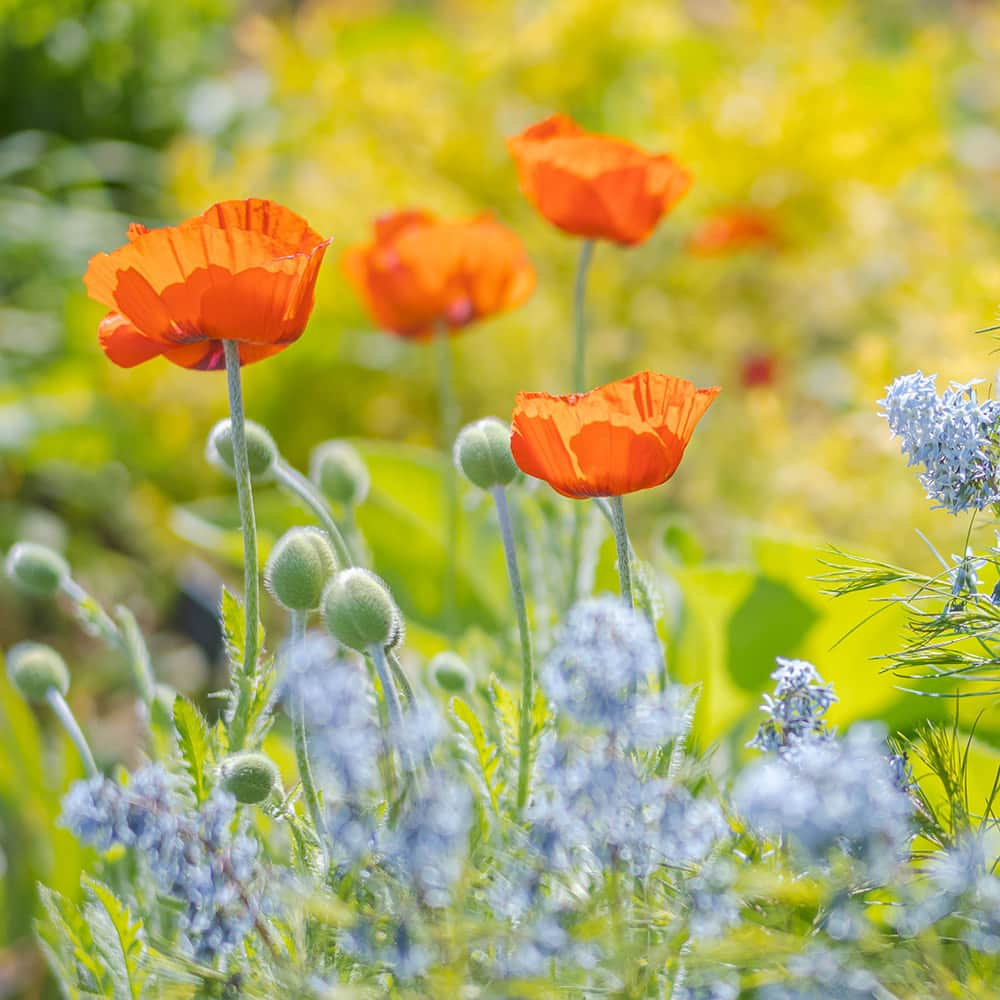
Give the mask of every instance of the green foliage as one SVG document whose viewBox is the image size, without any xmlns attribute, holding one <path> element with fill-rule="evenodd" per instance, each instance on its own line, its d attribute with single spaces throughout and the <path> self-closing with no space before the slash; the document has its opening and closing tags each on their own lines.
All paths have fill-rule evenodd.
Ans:
<svg viewBox="0 0 1000 1000">
<path fill-rule="evenodd" d="M 180 751 L 184 766 L 190 776 L 194 793 L 198 802 L 204 801 L 209 791 L 209 784 L 206 773 L 213 760 L 210 731 L 207 722 L 197 708 L 184 695 L 178 695 L 174 702 L 173 717 L 178 746 Z"/>
<path fill-rule="evenodd" d="M 113 997 L 139 999 L 145 995 L 145 989 L 155 987 L 144 967 L 146 950 L 142 920 L 133 919 L 128 907 L 105 885 L 94 879 L 84 876 L 83 884 L 90 899 L 83 905 L 83 915 L 90 928 L 94 946 L 110 976 Z"/>
</svg>

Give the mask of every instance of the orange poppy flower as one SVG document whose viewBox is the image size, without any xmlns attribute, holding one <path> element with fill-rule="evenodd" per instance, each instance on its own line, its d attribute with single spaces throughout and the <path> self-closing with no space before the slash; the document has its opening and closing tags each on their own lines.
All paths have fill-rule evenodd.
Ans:
<svg viewBox="0 0 1000 1000">
<path fill-rule="evenodd" d="M 390 214 L 374 221 L 374 242 L 349 249 L 343 262 L 346 275 L 364 302 L 373 322 L 380 328 L 408 338 L 426 338 L 441 324 L 453 331 L 521 304 L 535 288 L 535 273 L 517 235 L 487 215 L 459 221 L 443 221 L 424 211 L 410 210 Z"/>
<path fill-rule="evenodd" d="M 668 213 L 690 188 L 693 176 L 667 154 L 652 155 L 621 139 L 586 132 L 566 115 L 556 114 L 507 141 L 526 196 L 546 219 L 567 233 L 592 239 L 606 239 L 626 246 L 642 243 L 650 236 L 661 218 Z"/>
<path fill-rule="evenodd" d="M 775 221 L 764 213 L 751 209 L 738 209 L 711 217 L 705 220 L 692 236 L 688 244 L 688 251 L 699 256 L 714 256 L 754 249 L 778 249 L 782 242 Z"/>
<path fill-rule="evenodd" d="M 675 473 L 696 425 L 718 393 L 719 387 L 697 388 L 687 380 L 646 371 L 581 394 L 555 396 L 544 393 L 518 393 L 512 420 L 511 446 L 516 463 L 527 474 L 545 481 L 558 493 L 571 498 L 617 496 L 661 485 Z"/>
<path fill-rule="evenodd" d="M 318 270 L 329 242 L 309 227 L 304 219 L 275 202 L 257 199 L 221 202 L 177 226 L 153 229 L 133 223 L 128 229 L 128 243 L 113 252 L 98 254 L 90 260 L 84 280 L 89 296 L 111 309 L 99 326 L 99 343 L 110 359 L 120 366 L 130 368 L 160 355 L 188 369 L 213 370 L 225 367 L 222 340 L 237 340 L 243 365 L 278 353 L 301 336 L 312 310 Z"/>
</svg>

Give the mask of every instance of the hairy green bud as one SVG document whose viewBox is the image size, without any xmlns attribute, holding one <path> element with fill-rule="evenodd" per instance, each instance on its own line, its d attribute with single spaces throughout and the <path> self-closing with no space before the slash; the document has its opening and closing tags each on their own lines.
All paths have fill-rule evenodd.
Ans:
<svg viewBox="0 0 1000 1000">
<path fill-rule="evenodd" d="M 40 597 L 50 597 L 55 595 L 70 573 L 69 566 L 62 556 L 46 546 L 31 542 L 18 542 L 9 550 L 5 564 L 6 574 L 17 588 L 28 594 Z"/>
<path fill-rule="evenodd" d="M 12 684 L 28 702 L 43 702 L 49 690 L 54 689 L 63 696 L 68 691 L 70 680 L 69 671 L 63 659 L 57 651 L 48 646 L 33 642 L 23 642 L 12 647 L 7 654 L 7 673 Z"/>
<path fill-rule="evenodd" d="M 451 651 L 442 651 L 435 655 L 429 663 L 429 669 L 432 676 L 439 687 L 448 693 L 462 693 L 471 690 L 473 683 L 472 673 L 463 659 L 457 654 Z"/>
<path fill-rule="evenodd" d="M 350 648 L 363 652 L 373 645 L 392 646 L 399 642 L 402 631 L 402 622 L 400 613 L 385 583 L 369 570 L 351 567 L 335 575 L 323 593 L 321 608 L 326 627 L 334 638 Z"/>
<path fill-rule="evenodd" d="M 265 583 L 270 593 L 281 606 L 290 611 L 311 611 L 319 606 L 325 585 L 336 568 L 333 551 L 325 533 L 318 529 L 309 527 L 297 527 L 289 530 L 273 546 L 265 568 Z"/>
<path fill-rule="evenodd" d="M 241 804 L 256 804 L 266 800 L 280 781 L 279 771 L 275 763 L 263 753 L 247 751 L 233 754 L 224 759 L 220 767 L 222 784 Z"/>
<path fill-rule="evenodd" d="M 279 456 L 278 448 L 271 434 L 262 426 L 252 421 L 245 421 L 245 432 L 249 466 L 252 480 L 263 483 L 272 477 L 274 466 Z M 206 450 L 206 457 L 211 464 L 231 474 L 235 473 L 235 464 L 230 419 L 225 419 L 218 422 L 209 434 Z"/>
<path fill-rule="evenodd" d="M 319 444 L 313 451 L 310 463 L 310 476 L 328 499 L 345 507 L 353 507 L 363 502 L 368 493 L 370 482 L 368 469 L 356 449 L 346 442 L 334 440 Z"/>
<path fill-rule="evenodd" d="M 514 480 L 518 471 L 511 452 L 509 425 L 494 417 L 488 417 L 467 425 L 460 432 L 454 444 L 454 460 L 456 465 L 472 484 L 484 490 L 489 490 L 496 486 L 506 486 Z"/>
</svg>

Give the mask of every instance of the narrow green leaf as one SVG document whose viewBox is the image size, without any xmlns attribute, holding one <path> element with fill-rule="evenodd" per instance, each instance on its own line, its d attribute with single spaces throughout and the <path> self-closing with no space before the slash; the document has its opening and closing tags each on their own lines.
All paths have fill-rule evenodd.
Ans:
<svg viewBox="0 0 1000 1000">
<path fill-rule="evenodd" d="M 92 900 L 84 905 L 84 912 L 91 926 L 95 944 L 113 981 L 115 999 L 138 1000 L 142 997 L 149 975 L 144 966 L 146 951 L 142 920 L 133 919 L 128 907 L 104 884 L 85 875 L 81 881 Z"/>
<path fill-rule="evenodd" d="M 44 950 L 53 973 L 59 982 L 65 996 L 75 998 L 87 995 L 114 998 L 112 985 L 100 961 L 90 926 L 75 905 L 60 894 L 39 884 L 39 894 L 43 915 L 36 922 L 36 932 L 45 946 Z"/>
<path fill-rule="evenodd" d="M 500 813 L 500 800 L 505 788 L 500 769 L 500 759 L 496 746 L 489 741 L 479 720 L 471 706 L 461 698 L 454 696 L 450 701 L 450 709 L 454 718 L 462 727 L 463 743 L 475 761 L 474 773 L 476 777 L 489 799 L 494 812 Z"/>
<path fill-rule="evenodd" d="M 501 745 L 505 758 L 511 762 L 517 761 L 519 754 L 519 740 L 520 712 L 518 704 L 513 695 L 494 674 L 490 678 L 489 687 L 492 703 L 500 734 Z"/>
<path fill-rule="evenodd" d="M 192 779 L 194 793 L 199 803 L 205 800 L 208 794 L 207 769 L 211 761 L 211 744 L 207 722 L 197 708 L 185 697 L 179 694 L 175 700 L 173 714 L 175 731 L 184 764 Z"/>
</svg>

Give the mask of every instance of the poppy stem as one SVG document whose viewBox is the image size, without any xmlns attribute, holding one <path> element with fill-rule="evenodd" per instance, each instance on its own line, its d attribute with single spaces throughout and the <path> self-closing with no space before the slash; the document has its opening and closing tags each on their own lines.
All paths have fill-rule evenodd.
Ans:
<svg viewBox="0 0 1000 1000">
<path fill-rule="evenodd" d="M 293 494 L 313 512 L 322 525 L 329 537 L 334 549 L 339 570 L 354 566 L 354 559 L 350 549 L 325 500 L 305 476 L 280 457 L 275 464 L 274 471 L 276 482 Z"/>
<path fill-rule="evenodd" d="M 523 586 L 520 574 L 510 512 L 504 487 L 496 484 L 490 491 L 495 504 L 506 560 L 509 579 L 519 628 L 522 662 L 522 694 L 520 710 L 519 754 L 517 796 L 517 806 L 519 813 L 526 804 L 529 790 L 534 700 L 534 670 L 530 631 Z"/>
<path fill-rule="evenodd" d="M 234 467 L 244 549 L 244 579 L 245 631 L 243 672 L 248 677 L 253 675 L 256 669 L 259 637 L 259 575 L 255 515 L 246 440 L 238 342 L 227 339 L 222 341 L 224 347 L 230 410 Z"/>
<path fill-rule="evenodd" d="M 445 537 L 446 559 L 442 593 L 445 631 L 451 635 L 456 631 L 456 598 L 459 501 L 457 472 L 451 459 L 451 452 L 458 431 L 459 415 L 455 391 L 452 352 L 449 331 L 446 325 L 441 324 L 434 330 L 438 356 L 437 363 L 439 382 L 440 424 L 441 446 L 446 458 L 445 483 Z"/>
<path fill-rule="evenodd" d="M 585 305 L 587 280 L 595 244 L 594 240 L 584 240 L 581 245 L 575 277 L 573 301 L 574 346 L 573 392 L 583 392 L 587 389 L 586 366 L 586 322 Z M 569 605 L 573 604 L 578 597 L 580 566 L 582 559 L 585 512 L 582 505 L 578 504 L 573 506 L 573 531 L 571 543 L 569 577 Z"/>
<path fill-rule="evenodd" d="M 407 706 L 413 706 L 415 702 L 415 697 L 413 689 L 396 653 L 391 649 L 386 649 L 386 657 L 394 679 L 400 690 Z"/>
<path fill-rule="evenodd" d="M 45 693 L 45 699 L 51 708 L 81 756 L 87 774 L 91 777 L 98 775 L 99 771 L 88 743 L 77 721 L 64 697 L 56 687 L 50 687 Z"/>
<path fill-rule="evenodd" d="M 631 581 L 630 556 L 630 545 L 625 522 L 622 498 L 618 496 L 607 498 L 612 517 L 612 525 L 616 544 L 618 568 L 622 598 L 630 607 L 634 606 Z"/>
</svg>

